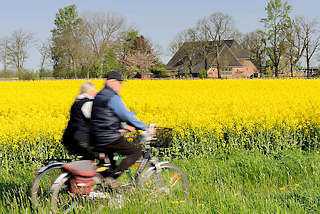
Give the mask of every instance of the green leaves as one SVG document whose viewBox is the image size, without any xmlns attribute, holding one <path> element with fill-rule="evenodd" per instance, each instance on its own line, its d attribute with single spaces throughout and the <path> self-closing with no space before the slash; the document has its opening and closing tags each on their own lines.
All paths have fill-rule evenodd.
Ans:
<svg viewBox="0 0 320 214">
<path fill-rule="evenodd" d="M 118 65 L 117 58 L 115 52 L 110 48 L 106 48 L 103 64 L 103 72 L 106 73 L 107 73 L 113 70 L 117 69 Z"/>
<path fill-rule="evenodd" d="M 260 20 L 264 24 L 266 29 L 268 41 L 270 48 L 267 49 L 267 53 L 272 63 L 275 70 L 275 76 L 278 77 L 278 72 L 280 60 L 284 54 L 285 50 L 284 42 L 286 39 L 286 33 L 289 29 L 288 28 L 288 24 L 290 20 L 289 14 L 291 11 L 291 7 L 287 1 L 277 0 L 270 0 L 265 9 L 267 13 L 267 17 Z"/>
<path fill-rule="evenodd" d="M 57 14 L 56 15 L 56 19 L 55 17 L 54 23 L 56 26 L 56 28 L 52 30 L 53 33 L 57 33 L 60 34 L 66 32 L 72 32 L 76 27 L 77 29 L 82 22 L 82 20 L 79 16 L 78 18 L 78 13 L 75 5 L 71 5 L 59 10 Z"/>
</svg>

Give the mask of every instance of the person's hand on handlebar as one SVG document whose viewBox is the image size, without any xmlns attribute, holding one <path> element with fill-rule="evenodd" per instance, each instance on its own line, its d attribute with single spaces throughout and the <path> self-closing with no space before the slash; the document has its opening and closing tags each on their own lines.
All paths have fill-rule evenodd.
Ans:
<svg viewBox="0 0 320 214">
<path fill-rule="evenodd" d="M 131 131 L 129 132 L 134 132 L 136 130 L 135 127 L 129 125 L 125 125 L 124 128 L 126 130 Z"/>
<path fill-rule="evenodd" d="M 147 128 L 146 131 L 150 133 L 152 137 L 153 136 L 156 134 L 156 129 Z"/>
<path fill-rule="evenodd" d="M 130 132 L 134 132 L 136 130 L 133 126 L 127 125 L 126 125 L 123 127 L 124 128 L 119 130 L 122 136 L 125 135 Z"/>
<path fill-rule="evenodd" d="M 125 129 L 120 130 L 122 136 L 123 135 L 128 131 L 133 132 L 136 130 L 135 127 L 129 125 L 125 125 L 124 128 Z M 152 137 L 153 136 L 156 134 L 156 129 L 151 128 L 147 128 L 146 131 L 150 133 Z"/>
</svg>

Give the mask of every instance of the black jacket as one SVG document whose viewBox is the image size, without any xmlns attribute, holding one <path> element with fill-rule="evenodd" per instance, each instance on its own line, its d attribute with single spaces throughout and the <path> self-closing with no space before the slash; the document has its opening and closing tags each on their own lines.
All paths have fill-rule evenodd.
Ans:
<svg viewBox="0 0 320 214">
<path fill-rule="evenodd" d="M 111 143 L 119 139 L 121 135 L 120 134 L 119 129 L 121 129 L 121 122 L 120 118 L 116 116 L 114 112 L 108 107 L 108 102 L 113 96 L 117 94 L 114 90 L 107 86 L 99 92 L 96 96 L 93 102 L 91 117 L 90 126 L 90 143 L 97 147 L 106 145 Z"/>
<path fill-rule="evenodd" d="M 68 123 L 67 127 L 64 132 L 62 139 L 62 143 L 70 153 L 75 154 L 82 155 L 87 152 L 85 148 L 84 148 L 79 145 L 85 145 L 85 144 L 89 145 L 90 135 L 89 136 L 90 126 L 90 119 L 86 118 L 83 113 L 81 109 L 83 105 L 87 102 L 92 102 L 92 99 L 86 98 L 82 98 L 84 99 L 77 100 L 74 102 L 71 108 L 70 113 L 70 119 Z"/>
</svg>

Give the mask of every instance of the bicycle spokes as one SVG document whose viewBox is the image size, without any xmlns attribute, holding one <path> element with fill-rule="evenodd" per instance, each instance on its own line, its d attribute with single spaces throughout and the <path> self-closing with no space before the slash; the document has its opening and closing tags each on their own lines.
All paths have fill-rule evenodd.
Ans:
<svg viewBox="0 0 320 214">
<path fill-rule="evenodd" d="M 155 170 L 146 177 L 141 187 L 141 192 L 146 201 L 158 201 L 158 199 L 163 198 L 169 201 L 176 201 L 180 202 L 185 200 L 188 193 L 188 186 L 187 181 L 184 175 L 181 171 L 174 167 L 170 168 L 171 167 L 162 167 L 161 169 Z"/>
</svg>

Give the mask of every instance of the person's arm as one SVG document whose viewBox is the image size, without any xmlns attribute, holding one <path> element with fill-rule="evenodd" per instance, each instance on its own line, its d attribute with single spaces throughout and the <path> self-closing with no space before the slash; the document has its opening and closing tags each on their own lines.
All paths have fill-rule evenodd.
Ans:
<svg viewBox="0 0 320 214">
<path fill-rule="evenodd" d="M 147 130 L 147 126 L 142 122 L 136 118 L 134 116 L 134 112 L 129 112 L 122 101 L 119 95 L 114 95 L 110 100 L 108 104 L 108 107 L 112 109 L 116 115 L 120 118 L 121 121 L 126 123 L 138 129 L 143 130 Z"/>
</svg>

